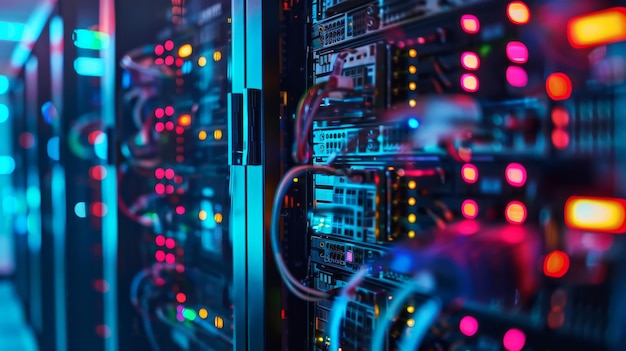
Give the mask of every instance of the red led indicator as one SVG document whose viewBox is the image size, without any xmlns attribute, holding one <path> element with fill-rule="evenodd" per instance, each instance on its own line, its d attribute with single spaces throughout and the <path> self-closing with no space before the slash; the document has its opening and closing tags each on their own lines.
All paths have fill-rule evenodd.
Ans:
<svg viewBox="0 0 626 351">
<path fill-rule="evenodd" d="M 523 224 L 525 221 L 527 216 L 527 212 L 526 208 L 524 204 L 518 201 L 511 201 L 506 207 L 505 212 L 505 216 L 507 221 L 512 224 Z"/>
<path fill-rule="evenodd" d="M 470 316 L 466 316 L 461 319 L 459 324 L 459 328 L 462 334 L 463 334 L 470 337 L 476 334 L 478 330 L 478 326 L 479 326 L 478 322 L 475 317 Z"/>
<path fill-rule="evenodd" d="M 166 186 L 165 190 L 167 194 L 173 194 L 174 192 L 174 186 L 170 184 Z"/>
<path fill-rule="evenodd" d="M 111 331 L 109 327 L 103 324 L 99 324 L 101 325 L 96 326 L 96 333 L 99 337 L 103 338 L 107 338 L 110 337 L 111 333 Z"/>
<path fill-rule="evenodd" d="M 35 142 L 35 138 L 34 138 L 33 134 L 32 134 L 28 132 L 24 132 L 20 134 L 19 139 L 20 146 L 25 149 L 29 149 L 33 147 Z"/>
<path fill-rule="evenodd" d="M 176 294 L 176 298 L 177 302 L 181 303 L 185 303 L 187 299 L 186 295 L 184 293 L 180 292 Z"/>
<path fill-rule="evenodd" d="M 164 61 L 166 65 L 170 66 L 174 64 L 175 60 L 173 56 L 167 56 Z"/>
<path fill-rule="evenodd" d="M 90 168 L 89 173 L 91 178 L 99 181 L 104 179 L 107 175 L 107 168 L 101 165 L 97 165 Z"/>
<path fill-rule="evenodd" d="M 93 282 L 93 287 L 95 291 L 101 293 L 105 293 L 109 291 L 109 285 L 107 281 L 102 279 L 98 279 Z"/>
<path fill-rule="evenodd" d="M 528 76 L 526 72 L 523 68 L 515 66 L 509 66 L 506 71 L 506 77 L 507 81 L 510 85 L 514 87 L 521 88 L 526 86 L 528 82 Z"/>
<path fill-rule="evenodd" d="M 182 66 L 184 62 L 183 59 L 179 58 L 177 58 L 175 62 L 177 67 L 181 67 Z"/>
<path fill-rule="evenodd" d="M 175 175 L 175 171 L 171 168 L 167 168 L 169 169 L 166 169 L 164 173 L 165 173 L 165 177 L 168 179 L 173 179 Z"/>
<path fill-rule="evenodd" d="M 108 210 L 107 205 L 101 202 L 95 202 L 90 206 L 91 212 L 94 216 L 99 217 L 104 217 L 108 212 Z"/>
<path fill-rule="evenodd" d="M 568 126 L 570 118 L 569 112 L 566 108 L 561 106 L 557 106 L 552 110 L 551 115 L 551 119 L 553 123 L 556 127 L 564 128 L 564 127 Z"/>
<path fill-rule="evenodd" d="M 551 74 L 546 81 L 546 90 L 549 97 L 554 100 L 563 100 L 567 99 L 571 96 L 572 90 L 572 83 L 570 79 L 566 74 L 559 72 Z"/>
<path fill-rule="evenodd" d="M 178 126 L 177 126 L 175 130 L 178 135 L 182 135 L 183 134 L 185 130 L 184 131 L 184 127 Z"/>
<path fill-rule="evenodd" d="M 164 59 L 162 58 L 158 58 L 154 60 L 155 65 L 163 65 L 164 63 Z"/>
<path fill-rule="evenodd" d="M 177 206 L 176 209 L 176 213 L 180 215 L 183 215 L 185 212 L 185 207 L 183 206 Z"/>
<path fill-rule="evenodd" d="M 546 276 L 556 278 L 560 278 L 564 276 L 567 272 L 569 268 L 570 264 L 570 260 L 568 255 L 564 252 L 557 250 L 551 252 L 545 257 L 543 269 Z"/>
<path fill-rule="evenodd" d="M 94 145 L 102 133 L 101 131 L 93 131 L 88 134 L 88 142 L 93 145 Z"/>
<path fill-rule="evenodd" d="M 462 89 L 466 91 L 467 92 L 474 92 L 478 91 L 479 85 L 479 81 L 477 77 L 473 74 L 463 74 L 461 77 L 460 82 Z"/>
<path fill-rule="evenodd" d="M 166 130 L 171 131 L 173 130 L 175 126 L 173 122 L 172 121 L 168 121 L 167 123 L 166 121 L 165 128 Z"/>
<path fill-rule="evenodd" d="M 480 65 L 480 61 L 479 57 L 476 53 L 472 52 L 464 52 L 461 56 L 461 63 L 464 68 L 468 70 L 476 70 L 478 69 Z"/>
<path fill-rule="evenodd" d="M 478 213 L 478 207 L 477 203 L 473 200 L 465 200 L 462 204 L 461 208 L 463 216 L 468 219 L 473 219 L 477 217 Z"/>
<path fill-rule="evenodd" d="M 570 140 L 569 133 L 566 131 L 559 129 L 557 129 L 552 132 L 551 139 L 553 144 L 555 148 L 561 150 L 566 149 L 569 145 Z"/>
<path fill-rule="evenodd" d="M 505 177 L 507 181 L 510 185 L 515 187 L 519 187 L 523 186 L 526 182 L 527 178 L 527 174 L 526 170 L 524 166 L 518 163 L 510 163 L 506 168 L 505 173 Z"/>
<path fill-rule="evenodd" d="M 522 64 L 527 62 L 529 57 L 529 53 L 527 48 L 525 44 L 521 42 L 517 41 L 512 41 L 507 44 L 506 50 L 507 56 L 512 63 Z"/>
<path fill-rule="evenodd" d="M 480 29 L 480 23 L 477 17 L 473 15 L 469 14 L 466 14 L 461 17 L 461 26 L 464 31 L 469 34 L 473 34 L 477 33 Z"/>
</svg>

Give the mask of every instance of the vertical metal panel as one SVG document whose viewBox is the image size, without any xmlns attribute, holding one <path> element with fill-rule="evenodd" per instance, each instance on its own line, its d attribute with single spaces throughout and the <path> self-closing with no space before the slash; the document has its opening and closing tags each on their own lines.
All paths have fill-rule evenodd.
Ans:
<svg viewBox="0 0 626 351">
<path fill-rule="evenodd" d="M 246 171 L 245 166 L 231 166 L 230 170 L 231 174 L 230 189 L 232 205 L 231 210 L 231 229 L 233 245 L 233 298 L 235 319 L 234 342 L 234 351 L 247 351 L 247 326 L 248 322 L 247 307 L 248 303 L 247 264 L 248 245 L 247 240 L 246 204 L 247 196 Z"/>
</svg>

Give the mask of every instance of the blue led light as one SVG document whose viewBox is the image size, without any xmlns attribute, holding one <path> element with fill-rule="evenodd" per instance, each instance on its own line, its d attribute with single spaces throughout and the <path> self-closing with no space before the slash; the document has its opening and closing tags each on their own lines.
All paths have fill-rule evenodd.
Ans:
<svg viewBox="0 0 626 351">
<path fill-rule="evenodd" d="M 420 124 L 418 120 L 415 118 L 411 118 L 408 120 L 408 124 L 410 128 L 414 129 L 418 128 Z"/>
<path fill-rule="evenodd" d="M 2 75 L 0 75 L 0 94 L 4 94 L 8 91 L 9 87 L 9 80 L 6 76 Z"/>
<path fill-rule="evenodd" d="M 0 123 L 3 123 L 7 121 L 9 117 L 9 110 L 8 106 L 4 104 L 0 104 Z"/>
<path fill-rule="evenodd" d="M 94 151 L 96 155 L 96 156 L 103 160 L 107 160 L 107 148 L 108 144 L 107 135 L 104 133 L 100 133 L 96 139 L 94 145 Z"/>
<path fill-rule="evenodd" d="M 79 57 L 74 60 L 74 68 L 77 74 L 85 76 L 90 76 L 99 77 L 103 76 L 105 68 L 105 62 L 100 58 L 83 57 Z"/>
<path fill-rule="evenodd" d="M 22 23 L 0 21 L 0 40 L 9 41 L 21 41 L 25 31 L 26 31 L 26 25 Z"/>
<path fill-rule="evenodd" d="M 74 211 L 77 217 L 81 218 L 85 218 L 86 216 L 86 206 L 85 202 L 78 202 L 74 207 Z"/>
<path fill-rule="evenodd" d="M 47 153 L 48 155 L 52 160 L 59 161 L 60 157 L 60 144 L 59 137 L 52 137 L 52 138 L 48 140 L 47 147 Z"/>
<path fill-rule="evenodd" d="M 12 174 L 15 169 L 15 160 L 10 156 L 0 156 L 0 175 L 3 175 Z"/>
</svg>

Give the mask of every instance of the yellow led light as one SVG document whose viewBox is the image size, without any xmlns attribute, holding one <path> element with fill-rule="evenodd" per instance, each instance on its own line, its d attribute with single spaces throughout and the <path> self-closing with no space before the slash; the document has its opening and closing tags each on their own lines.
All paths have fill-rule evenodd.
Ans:
<svg viewBox="0 0 626 351">
<path fill-rule="evenodd" d="M 213 134 L 215 140 L 221 140 L 223 136 L 223 133 L 221 129 L 216 129 Z"/>
<path fill-rule="evenodd" d="M 206 319 L 208 316 L 208 311 L 204 308 L 203 308 L 198 311 L 199 318 L 200 317 L 202 319 Z"/>
<path fill-rule="evenodd" d="M 178 56 L 182 58 L 184 58 L 188 57 L 192 54 L 193 50 L 192 46 L 189 44 L 185 44 L 181 46 L 178 51 Z"/>
<path fill-rule="evenodd" d="M 206 140 L 207 136 L 207 135 L 206 131 L 203 130 L 198 133 L 198 139 L 204 141 L 202 140 Z"/>
<path fill-rule="evenodd" d="M 417 85 L 416 84 L 415 82 L 410 82 L 409 85 L 409 90 L 416 90 Z"/>
<path fill-rule="evenodd" d="M 566 201 L 565 208 L 565 223 L 570 227 L 575 229 L 596 231 L 612 233 L 623 233 L 626 229 L 626 200 L 617 198 L 576 197 L 571 197 Z"/>
<path fill-rule="evenodd" d="M 410 313 L 414 313 L 415 311 L 415 307 L 413 306 L 408 306 L 407 308 L 407 312 Z"/>
<path fill-rule="evenodd" d="M 617 7 L 572 18 L 568 23 L 568 38 L 571 45 L 576 48 L 582 48 L 591 46 L 600 45 L 626 40 L 626 8 L 622 7 Z"/>
<path fill-rule="evenodd" d="M 224 325 L 224 322 L 222 318 L 218 316 L 217 315 L 214 319 L 214 326 L 219 329 L 222 329 Z"/>
<path fill-rule="evenodd" d="M 408 218 L 409 223 L 415 223 L 416 221 L 416 215 L 414 214 L 410 214 L 409 213 Z"/>
<path fill-rule="evenodd" d="M 417 233 L 413 230 L 410 230 L 408 233 L 408 237 L 410 238 L 414 238 L 416 234 Z"/>
<path fill-rule="evenodd" d="M 416 66 L 409 66 L 408 71 L 410 72 L 408 73 L 415 74 L 417 71 Z"/>
<path fill-rule="evenodd" d="M 415 320 L 411 318 L 412 319 L 408 319 L 406 323 L 408 327 L 413 327 L 415 324 Z"/>
<path fill-rule="evenodd" d="M 409 101 L 409 106 L 411 107 L 415 107 L 416 105 L 416 100 L 412 99 L 410 100 Z"/>
<path fill-rule="evenodd" d="M 207 63 L 207 61 L 206 57 L 202 56 L 198 58 L 198 64 L 200 67 L 204 67 Z"/>
<path fill-rule="evenodd" d="M 203 221 L 207 219 L 207 212 L 204 210 L 200 210 L 198 216 L 201 221 Z"/>
<path fill-rule="evenodd" d="M 408 53 L 410 54 L 408 55 L 412 58 L 415 58 L 417 55 L 417 51 L 414 49 L 410 49 Z"/>
<path fill-rule="evenodd" d="M 415 181 L 413 180 L 412 180 L 408 182 L 408 188 L 412 190 L 414 190 L 415 189 L 417 185 Z"/>
<path fill-rule="evenodd" d="M 293 182 L 296 183 L 300 182 L 299 181 L 299 178 L 295 177 L 294 179 L 293 177 Z"/>
<path fill-rule="evenodd" d="M 223 219 L 223 217 L 221 213 L 217 213 L 214 215 L 214 219 L 216 223 L 221 223 Z"/>
<path fill-rule="evenodd" d="M 408 200 L 408 205 L 413 206 L 416 204 L 416 199 L 414 197 L 410 197 Z"/>
<path fill-rule="evenodd" d="M 213 59 L 215 62 L 220 61 L 222 57 L 222 53 L 219 51 L 215 51 L 213 55 Z"/>
</svg>

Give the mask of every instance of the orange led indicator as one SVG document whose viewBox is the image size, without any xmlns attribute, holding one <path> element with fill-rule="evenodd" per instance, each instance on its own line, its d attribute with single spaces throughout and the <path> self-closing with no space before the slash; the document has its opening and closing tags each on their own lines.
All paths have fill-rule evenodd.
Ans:
<svg viewBox="0 0 626 351">
<path fill-rule="evenodd" d="M 180 115 L 178 119 L 178 124 L 181 126 L 185 127 L 190 125 L 191 123 L 191 116 L 188 114 L 182 114 L 184 115 Z"/>
<path fill-rule="evenodd" d="M 525 24 L 529 22 L 530 16 L 530 11 L 527 5 L 520 1 L 512 1 L 507 7 L 507 15 L 509 19 L 512 23 L 519 24 Z"/>
<path fill-rule="evenodd" d="M 622 7 L 617 7 L 592 13 L 570 19 L 567 28 L 569 43 L 575 48 L 583 48 L 591 46 L 601 45 L 626 40 L 626 8 Z"/>
<path fill-rule="evenodd" d="M 461 56 L 461 63 L 464 68 L 468 70 L 476 70 L 479 68 L 480 64 L 480 60 L 477 54 L 473 52 L 464 52 Z"/>
<path fill-rule="evenodd" d="M 461 26 L 464 31 L 469 34 L 473 34 L 478 33 L 478 32 L 480 28 L 480 23 L 477 17 L 473 15 L 469 14 L 466 14 L 461 17 Z"/>
<path fill-rule="evenodd" d="M 515 187 L 519 187 L 523 186 L 526 182 L 527 178 L 527 174 L 526 170 L 524 166 L 518 163 L 510 163 L 506 168 L 505 172 L 505 176 L 507 181 L 510 185 Z"/>
<path fill-rule="evenodd" d="M 559 72 L 549 75 L 546 81 L 546 90 L 549 97 L 554 100 L 563 100 L 567 99 L 571 96 L 572 90 L 572 83 L 570 79 L 566 74 Z"/>
<path fill-rule="evenodd" d="M 460 81 L 462 89 L 468 92 L 475 92 L 478 90 L 479 86 L 479 81 L 477 77 L 475 75 L 471 74 L 463 74 Z"/>
<path fill-rule="evenodd" d="M 472 164 L 464 164 L 461 169 L 461 173 L 462 179 L 466 182 L 471 184 L 475 183 L 478 179 L 478 171 L 476 166 Z"/>
<path fill-rule="evenodd" d="M 570 260 L 568 255 L 564 252 L 558 250 L 554 250 L 547 255 L 544 260 L 544 265 L 543 267 L 545 276 L 556 278 L 560 278 L 564 276 L 567 272 L 570 266 Z"/>
<path fill-rule="evenodd" d="M 507 221 L 512 224 L 523 224 L 527 216 L 527 212 L 526 208 L 522 202 L 516 201 L 511 201 L 506 207 L 505 212 L 505 216 Z"/>
<path fill-rule="evenodd" d="M 465 200 L 462 204 L 461 209 L 463 216 L 468 219 L 473 219 L 477 217 L 478 213 L 478 207 L 477 203 L 473 200 Z"/>
<path fill-rule="evenodd" d="M 575 229 L 611 233 L 622 233 L 626 231 L 626 200 L 617 198 L 583 197 L 571 197 L 566 201 L 564 213 L 566 226 Z"/>
</svg>

